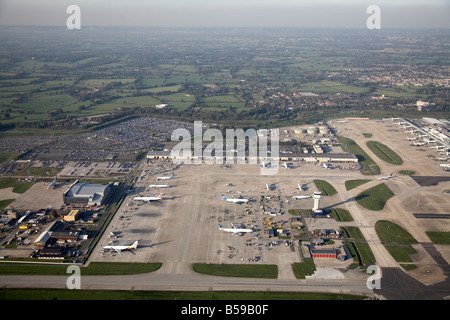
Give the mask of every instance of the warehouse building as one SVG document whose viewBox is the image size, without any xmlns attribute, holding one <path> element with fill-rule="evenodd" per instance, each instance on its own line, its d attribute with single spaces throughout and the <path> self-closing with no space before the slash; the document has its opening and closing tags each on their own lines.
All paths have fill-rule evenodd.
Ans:
<svg viewBox="0 0 450 320">
<path fill-rule="evenodd" d="M 111 191 L 112 187 L 111 183 L 107 185 L 96 184 L 92 184 L 85 182 L 80 182 L 79 183 L 77 179 L 68 189 L 63 195 L 64 204 L 69 205 L 97 206 L 103 205 Z"/>
</svg>

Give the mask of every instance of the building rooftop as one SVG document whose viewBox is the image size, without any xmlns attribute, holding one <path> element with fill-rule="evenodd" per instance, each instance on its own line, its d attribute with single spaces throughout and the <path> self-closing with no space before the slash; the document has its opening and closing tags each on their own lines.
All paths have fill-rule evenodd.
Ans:
<svg viewBox="0 0 450 320">
<path fill-rule="evenodd" d="M 77 182 L 73 184 L 72 184 L 66 192 L 66 196 L 71 197 L 94 197 L 97 195 L 102 196 L 104 192 L 104 191 L 107 187 L 107 185 L 96 184 L 92 184 L 85 182 Z"/>
</svg>

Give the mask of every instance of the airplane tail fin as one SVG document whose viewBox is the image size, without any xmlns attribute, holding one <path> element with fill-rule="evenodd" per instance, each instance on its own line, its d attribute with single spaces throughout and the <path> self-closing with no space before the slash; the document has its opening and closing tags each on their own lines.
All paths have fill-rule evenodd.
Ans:
<svg viewBox="0 0 450 320">
<path fill-rule="evenodd" d="M 219 230 L 222 230 L 223 228 L 223 227 L 220 223 L 219 225 Z"/>
<path fill-rule="evenodd" d="M 138 247 L 139 241 L 135 241 L 132 245 L 131 247 L 135 249 Z"/>
<path fill-rule="evenodd" d="M 222 199 L 225 200 L 227 199 L 222 193 Z"/>
<path fill-rule="evenodd" d="M 163 193 L 162 193 L 160 194 L 159 194 L 158 198 L 162 200 L 163 198 L 162 199 Z"/>
</svg>

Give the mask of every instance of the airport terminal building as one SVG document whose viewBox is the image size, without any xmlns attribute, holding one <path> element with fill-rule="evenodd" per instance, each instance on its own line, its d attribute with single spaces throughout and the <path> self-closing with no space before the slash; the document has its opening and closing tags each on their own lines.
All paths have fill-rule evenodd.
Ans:
<svg viewBox="0 0 450 320">
<path fill-rule="evenodd" d="M 105 185 L 97 184 L 92 184 L 85 182 L 79 182 L 77 179 L 68 189 L 63 195 L 64 204 L 69 205 L 99 206 L 104 204 L 107 197 L 110 193 L 112 188 L 112 184 Z"/>
</svg>

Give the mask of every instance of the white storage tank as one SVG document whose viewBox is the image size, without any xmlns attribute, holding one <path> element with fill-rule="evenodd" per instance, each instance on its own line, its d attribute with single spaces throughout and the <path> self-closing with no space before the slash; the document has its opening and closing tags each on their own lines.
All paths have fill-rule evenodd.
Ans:
<svg viewBox="0 0 450 320">
<path fill-rule="evenodd" d="M 314 126 L 310 126 L 307 130 L 307 133 L 313 135 L 313 134 L 317 134 L 318 132 L 318 128 Z"/>
<path fill-rule="evenodd" d="M 321 126 L 319 129 L 320 134 L 328 134 L 330 133 L 330 129 L 326 126 Z"/>
</svg>

